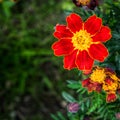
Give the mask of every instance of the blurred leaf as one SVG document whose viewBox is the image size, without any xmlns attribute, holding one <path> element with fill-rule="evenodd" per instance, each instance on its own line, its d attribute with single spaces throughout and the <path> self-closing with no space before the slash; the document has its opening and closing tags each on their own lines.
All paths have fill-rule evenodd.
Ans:
<svg viewBox="0 0 120 120">
<path fill-rule="evenodd" d="M 11 15 L 11 9 L 10 8 L 16 3 L 9 1 L 11 0 L 5 0 L 7 1 L 3 1 L 2 4 L 4 12 L 6 16 L 6 17 L 10 17 Z"/>
<path fill-rule="evenodd" d="M 58 112 L 57 113 L 57 114 L 60 119 L 61 120 L 66 120 L 62 113 Z"/>
<path fill-rule="evenodd" d="M 69 94 L 66 92 L 62 92 L 62 95 L 63 97 L 66 101 L 71 103 L 72 102 L 76 102 L 75 98 L 74 98 Z"/>
<path fill-rule="evenodd" d="M 51 114 L 51 116 L 53 119 L 54 120 L 66 120 L 62 113 L 61 112 L 57 112 L 57 114 L 55 115 Z"/>
<path fill-rule="evenodd" d="M 55 120 L 59 120 L 59 119 L 56 115 L 52 114 L 51 115 L 52 119 Z"/>
<path fill-rule="evenodd" d="M 72 89 L 79 89 L 81 85 L 80 84 L 79 82 L 75 81 L 69 81 L 71 80 L 67 81 L 68 83 L 68 85 L 67 86 Z"/>
</svg>

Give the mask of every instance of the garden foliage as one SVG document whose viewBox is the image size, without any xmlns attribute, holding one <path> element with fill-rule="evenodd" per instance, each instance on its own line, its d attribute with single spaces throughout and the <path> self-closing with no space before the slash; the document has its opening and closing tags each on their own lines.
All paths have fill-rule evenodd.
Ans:
<svg viewBox="0 0 120 120">
<path fill-rule="evenodd" d="M 83 80 L 87 79 L 90 75 L 86 75 L 80 72 L 79 76 L 79 80 L 69 80 L 67 81 L 67 85 L 70 91 L 74 91 L 74 95 L 73 93 L 72 96 L 70 92 L 63 92 L 63 98 L 67 101 L 68 105 L 68 112 L 67 117 L 63 117 L 62 113 L 57 112 L 57 115 L 52 115 L 53 120 L 63 120 L 67 119 L 72 120 L 115 120 L 120 119 L 119 115 L 120 113 L 120 96 L 118 93 L 117 98 L 117 99 L 113 100 L 115 96 L 111 96 L 106 100 L 106 94 L 102 89 L 101 93 L 97 88 L 96 86 L 87 86 L 89 81 L 88 80 L 85 84 Z M 103 24 L 108 26 L 111 28 L 112 34 L 112 38 L 108 41 L 105 44 L 108 49 L 109 53 L 109 55 L 105 61 L 103 62 L 95 61 L 95 66 L 100 66 L 105 68 L 109 68 L 114 71 L 115 71 L 118 78 L 116 79 L 119 79 L 120 71 L 120 43 L 120 34 L 120 16 L 119 12 L 120 8 L 119 0 L 104 0 L 96 9 L 92 10 L 81 7 L 80 5 L 79 8 L 75 8 L 73 11 L 69 11 L 69 14 L 74 12 L 75 13 L 79 14 L 85 20 L 92 15 L 95 14 L 103 20 Z M 76 109 L 74 104 L 79 104 L 79 108 L 77 111 Z M 72 107 L 75 108 L 76 112 L 72 112 Z M 86 85 L 87 89 L 83 87 Z M 71 104 L 71 108 L 69 108 L 70 103 Z M 114 101 L 107 101 L 108 100 L 112 100 L 111 99 Z M 101 77 L 103 76 L 101 73 Z M 82 70 L 84 69 L 79 69 Z"/>
</svg>

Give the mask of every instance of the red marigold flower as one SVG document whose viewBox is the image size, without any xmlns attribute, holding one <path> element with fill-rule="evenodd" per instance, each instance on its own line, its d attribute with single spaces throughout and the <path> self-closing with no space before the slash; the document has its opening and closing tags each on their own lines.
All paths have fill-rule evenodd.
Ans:
<svg viewBox="0 0 120 120">
<path fill-rule="evenodd" d="M 94 62 L 94 60 L 99 60 L 97 61 L 103 62 L 104 60 L 108 55 L 109 54 L 107 48 L 101 43 L 108 41 L 111 37 L 111 29 L 110 31 L 109 27 L 105 26 L 102 25 L 102 19 L 98 17 L 95 15 L 91 16 L 84 22 L 83 22 L 81 17 L 78 15 L 74 13 L 73 13 L 66 17 L 66 19 L 67 25 L 61 25 L 57 24 L 55 29 L 54 36 L 54 37 L 58 38 L 58 42 L 57 40 L 52 46 L 53 51 L 54 49 L 54 54 L 57 56 L 64 56 L 64 68 L 69 70 L 75 68 L 79 68 L 77 69 L 85 71 L 87 70 L 91 70 Z"/>
<path fill-rule="evenodd" d="M 115 93 L 108 93 L 106 99 L 107 102 L 114 102 L 115 101 L 117 97 Z"/>
<path fill-rule="evenodd" d="M 88 92 L 96 91 L 97 92 L 101 92 L 103 89 L 107 94 L 106 101 L 109 102 L 113 102 L 117 99 L 117 95 L 116 95 L 117 93 L 120 94 L 120 80 L 116 75 L 115 71 L 112 70 L 107 68 L 104 68 L 97 66 L 95 67 L 94 67 L 88 78 L 82 81 L 82 86 L 86 88 L 87 88 Z"/>
</svg>

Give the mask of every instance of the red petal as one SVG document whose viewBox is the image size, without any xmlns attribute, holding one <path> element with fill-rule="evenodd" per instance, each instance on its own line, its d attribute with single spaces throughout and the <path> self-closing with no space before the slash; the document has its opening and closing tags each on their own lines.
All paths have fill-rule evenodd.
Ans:
<svg viewBox="0 0 120 120">
<path fill-rule="evenodd" d="M 61 25 L 57 24 L 55 28 L 55 31 L 53 35 L 55 35 L 53 36 L 59 39 L 62 38 L 67 38 L 65 37 L 70 38 L 73 36 L 73 35 L 71 31 L 69 30 L 70 29 L 65 26 L 66 25 Z"/>
<path fill-rule="evenodd" d="M 87 70 L 91 70 L 91 69 L 93 65 L 93 59 L 88 55 L 87 51 L 83 50 L 85 51 L 78 52 L 80 53 L 78 54 L 76 60 L 76 64 L 78 68 L 79 69 L 84 71 Z"/>
<path fill-rule="evenodd" d="M 82 81 L 82 86 L 84 87 L 88 87 L 88 86 L 90 83 L 90 78 L 88 78 Z"/>
<path fill-rule="evenodd" d="M 87 75 L 91 73 L 93 71 L 89 70 L 84 70 L 83 73 L 85 75 Z"/>
<path fill-rule="evenodd" d="M 77 50 L 75 51 L 71 54 L 64 57 L 64 68 L 69 70 L 75 68 L 76 66 L 75 62 L 76 58 Z"/>
<path fill-rule="evenodd" d="M 101 92 L 102 89 L 102 85 L 96 82 L 96 83 L 93 84 L 96 86 L 95 89 L 96 92 Z"/>
<path fill-rule="evenodd" d="M 76 32 L 80 30 L 81 28 L 82 30 L 82 26 L 83 26 L 81 17 L 78 15 L 73 13 L 69 15 L 66 19 L 66 20 L 68 24 L 68 26 L 71 30 L 71 31 L 75 33 Z"/>
<path fill-rule="evenodd" d="M 107 85 L 112 85 L 113 83 L 111 78 L 107 78 L 106 77 L 105 82 Z"/>
<path fill-rule="evenodd" d="M 105 70 L 106 72 L 110 72 L 110 73 L 115 75 L 116 74 L 114 70 L 112 68 L 106 67 Z"/>
<path fill-rule="evenodd" d="M 112 37 L 111 33 L 111 29 L 110 31 L 109 27 L 105 26 L 103 26 L 99 32 L 94 36 L 92 38 L 94 43 L 95 42 L 99 42 L 97 41 L 105 42 L 111 38 Z"/>
<path fill-rule="evenodd" d="M 88 88 L 88 92 L 91 92 L 95 90 L 95 87 L 93 83 L 91 83 L 86 87 Z"/>
<path fill-rule="evenodd" d="M 89 53 L 92 58 L 100 61 L 103 62 L 104 60 L 108 55 L 109 54 L 107 48 L 102 44 L 92 44 L 89 49 Z"/>
<path fill-rule="evenodd" d="M 73 50 L 74 48 L 73 49 L 73 44 L 71 43 L 71 39 L 60 39 L 60 40 L 56 42 L 52 45 L 52 49 L 54 50 L 54 54 L 57 56 L 61 56 L 70 54 Z"/>
<path fill-rule="evenodd" d="M 97 17 L 98 16 L 94 15 L 90 17 L 89 17 L 85 23 L 84 24 L 84 29 L 88 30 L 86 31 L 88 32 L 92 35 L 93 35 L 100 30 L 100 29 L 102 25 L 102 19 Z"/>
<path fill-rule="evenodd" d="M 109 102 L 114 102 L 117 98 L 116 94 L 114 93 L 109 93 L 108 95 L 107 93 L 106 101 Z"/>
</svg>

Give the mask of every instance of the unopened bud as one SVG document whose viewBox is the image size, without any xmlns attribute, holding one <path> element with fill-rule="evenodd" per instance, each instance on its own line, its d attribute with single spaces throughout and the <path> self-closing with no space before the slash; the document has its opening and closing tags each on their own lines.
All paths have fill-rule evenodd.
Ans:
<svg viewBox="0 0 120 120">
<path fill-rule="evenodd" d="M 74 103 L 70 103 L 67 107 L 68 111 L 72 113 L 76 113 L 79 109 L 79 104 L 75 102 Z"/>
</svg>

